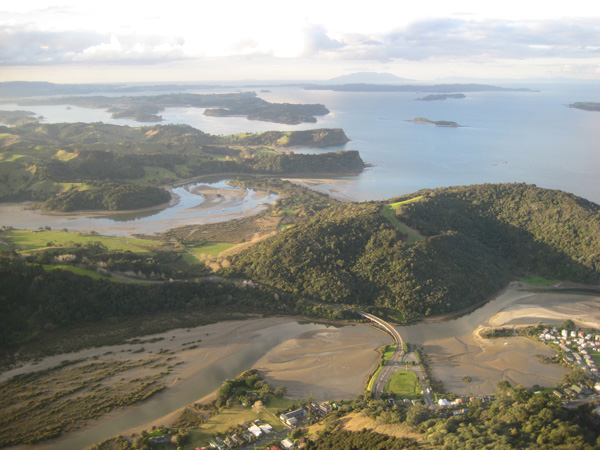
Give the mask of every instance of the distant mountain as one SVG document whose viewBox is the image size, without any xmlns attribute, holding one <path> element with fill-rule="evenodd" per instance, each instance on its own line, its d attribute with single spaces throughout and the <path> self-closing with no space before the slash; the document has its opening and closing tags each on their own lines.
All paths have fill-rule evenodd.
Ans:
<svg viewBox="0 0 600 450">
<path fill-rule="evenodd" d="M 328 82 L 339 84 L 367 83 L 368 84 L 389 84 L 400 83 L 414 80 L 399 77 L 389 73 L 365 72 L 358 72 L 330 79 Z"/>
<path fill-rule="evenodd" d="M 322 85 L 310 84 L 303 87 L 307 90 L 328 90 L 344 92 L 419 92 L 446 93 L 469 92 L 502 91 L 513 92 L 537 92 L 532 90 L 524 88 L 509 88 L 480 84 L 449 84 L 427 85 L 417 85 L 358 83 L 346 83 L 342 84 L 320 84 Z"/>
</svg>

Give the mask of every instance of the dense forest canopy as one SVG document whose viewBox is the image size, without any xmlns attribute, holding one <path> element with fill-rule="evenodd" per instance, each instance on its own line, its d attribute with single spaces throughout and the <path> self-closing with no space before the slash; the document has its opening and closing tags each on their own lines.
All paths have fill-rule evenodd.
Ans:
<svg viewBox="0 0 600 450">
<path fill-rule="evenodd" d="M 523 184 L 499 184 L 427 190 L 393 200 L 400 205 L 395 211 L 397 219 L 422 233 L 426 237 L 412 244 L 407 243 L 405 234 L 380 213 L 387 202 L 339 205 L 318 214 L 309 222 L 289 230 L 233 258 L 228 273 L 246 276 L 286 291 L 301 293 L 323 301 L 394 308 L 408 319 L 456 310 L 484 300 L 516 276 L 533 273 L 556 279 L 596 284 L 600 278 L 600 211 L 598 205 L 572 195 Z M 418 196 L 418 201 L 402 202 Z"/>
</svg>

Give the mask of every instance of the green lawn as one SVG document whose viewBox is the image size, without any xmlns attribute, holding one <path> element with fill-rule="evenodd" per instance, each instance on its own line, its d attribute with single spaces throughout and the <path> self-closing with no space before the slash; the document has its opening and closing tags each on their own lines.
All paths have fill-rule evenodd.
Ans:
<svg viewBox="0 0 600 450">
<path fill-rule="evenodd" d="M 110 250 L 123 251 L 131 251 L 135 253 L 146 253 L 157 249 L 165 243 L 160 241 L 110 236 L 106 236 L 78 233 L 73 233 L 62 231 L 49 231 L 35 232 L 23 230 L 8 230 L 0 233 L 0 238 L 12 245 L 15 249 L 27 252 L 33 252 L 42 250 L 46 248 L 55 246 L 66 247 L 73 247 L 77 244 L 84 244 L 94 242 L 100 242 Z"/>
<path fill-rule="evenodd" d="M 220 253 L 236 245 L 237 244 L 218 242 L 209 243 L 199 246 L 191 246 L 187 247 L 190 253 L 196 257 L 197 259 L 201 259 L 202 255 L 206 255 L 208 257 L 212 259 L 216 259 Z"/>
<path fill-rule="evenodd" d="M 226 409 L 207 420 L 200 428 L 190 430 L 191 439 L 190 443 L 182 448 L 186 450 L 208 445 L 208 441 L 216 435 L 220 433 L 225 433 L 237 425 L 242 424 L 247 424 L 257 419 L 270 424 L 276 432 L 284 431 L 285 427 L 281 423 L 276 415 L 277 412 L 288 408 L 294 403 L 294 400 L 283 398 L 278 398 L 269 394 L 269 399 L 267 403 L 266 408 L 258 412 L 250 408 L 238 406 L 232 408 Z"/>
<path fill-rule="evenodd" d="M 392 345 L 390 345 L 386 346 L 383 357 L 383 361 L 386 362 L 387 362 L 390 360 L 394 353 L 397 347 L 396 343 Z"/>
<path fill-rule="evenodd" d="M 421 386 L 415 373 L 411 371 L 401 370 L 397 370 L 392 376 L 384 388 L 384 393 L 394 394 L 398 397 L 415 399 L 419 397 L 422 392 Z"/>
<path fill-rule="evenodd" d="M 367 386 L 367 391 L 372 391 L 373 387 L 373 385 L 379 374 L 383 368 L 381 365 L 377 370 L 372 376 Z"/>
</svg>

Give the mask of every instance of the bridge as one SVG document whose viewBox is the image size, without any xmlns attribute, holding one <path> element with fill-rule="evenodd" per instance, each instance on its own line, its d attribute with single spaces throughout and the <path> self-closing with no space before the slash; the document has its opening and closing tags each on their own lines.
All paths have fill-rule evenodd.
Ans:
<svg viewBox="0 0 600 450">
<path fill-rule="evenodd" d="M 380 318 L 372 314 L 356 310 L 356 313 L 370 320 L 376 324 L 392 337 L 396 344 L 396 350 L 388 362 L 382 368 L 373 384 L 373 395 L 376 400 L 380 399 L 386 385 L 395 371 L 402 366 L 402 362 L 404 358 L 403 342 L 399 333 L 392 325 Z M 416 374 L 420 381 L 425 401 L 427 407 L 432 407 L 434 404 L 432 399 L 421 367 L 418 365 L 411 368 Z"/>
</svg>

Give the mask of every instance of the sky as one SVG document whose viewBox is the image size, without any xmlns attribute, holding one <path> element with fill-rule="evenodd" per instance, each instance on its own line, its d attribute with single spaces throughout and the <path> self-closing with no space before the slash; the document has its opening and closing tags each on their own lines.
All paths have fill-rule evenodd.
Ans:
<svg viewBox="0 0 600 450">
<path fill-rule="evenodd" d="M 595 0 L 544 1 L 534 0 L 374 0 L 358 2 L 331 0 L 198 0 L 194 1 L 82 0 L 20 0 L 0 4 L 0 81 L 49 81 L 59 83 L 112 82 L 185 82 L 247 80 L 324 80 L 356 72 L 390 73 L 403 78 L 418 80 L 434 80 L 456 78 L 491 79 L 564 78 L 600 80 L 600 2 Z"/>
</svg>

